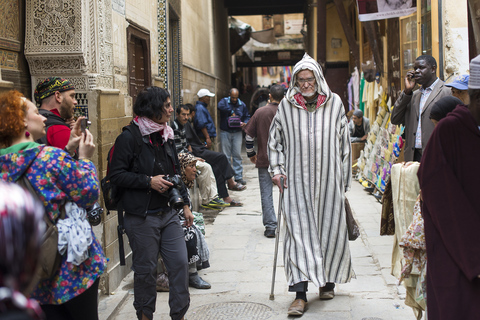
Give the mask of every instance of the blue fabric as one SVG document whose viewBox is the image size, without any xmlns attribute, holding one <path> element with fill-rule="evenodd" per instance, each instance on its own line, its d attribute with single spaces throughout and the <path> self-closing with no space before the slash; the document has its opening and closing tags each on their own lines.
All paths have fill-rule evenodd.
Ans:
<svg viewBox="0 0 480 320">
<path fill-rule="evenodd" d="M 220 112 L 220 129 L 223 131 L 234 132 L 238 132 L 242 131 L 242 128 L 228 128 L 228 117 L 232 115 L 232 113 L 240 117 L 242 122 L 247 123 L 250 117 L 248 110 L 244 102 L 238 99 L 236 104 L 232 104 L 229 97 L 224 97 L 226 98 L 221 99 L 217 107 Z"/>
<path fill-rule="evenodd" d="M 234 179 L 238 180 L 242 179 L 243 175 L 243 170 L 241 153 L 242 141 L 242 131 L 234 132 L 221 131 L 221 139 L 222 151 L 226 156 L 232 166 L 234 173 Z"/>
<path fill-rule="evenodd" d="M 213 120 L 207 108 L 207 104 L 197 100 L 195 107 L 196 107 L 196 111 L 194 119 L 194 125 L 197 135 L 201 138 L 206 139 L 200 129 L 206 128 L 208 133 L 210 137 L 215 137 L 217 136 L 216 132 L 216 128 Z"/>
<path fill-rule="evenodd" d="M 266 229 L 276 229 L 277 225 L 273 201 L 273 193 L 272 195 L 273 188 L 273 184 L 272 179 L 269 172 L 268 173 L 268 168 L 258 168 L 258 174 L 259 182 L 261 197 L 262 213 L 263 219 L 263 223 Z"/>
</svg>

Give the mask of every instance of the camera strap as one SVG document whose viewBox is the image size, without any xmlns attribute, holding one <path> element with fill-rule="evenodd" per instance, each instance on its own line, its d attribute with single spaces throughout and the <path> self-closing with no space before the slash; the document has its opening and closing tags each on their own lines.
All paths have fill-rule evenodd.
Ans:
<svg viewBox="0 0 480 320">
<path fill-rule="evenodd" d="M 125 265 L 125 259 L 124 246 L 123 235 L 125 234 L 124 223 L 123 199 L 117 203 L 117 212 L 118 224 L 117 229 L 119 248 L 119 253 L 120 265 L 123 266 Z"/>
<path fill-rule="evenodd" d="M 168 170 L 167 171 L 161 161 L 157 161 L 161 159 L 165 161 L 166 161 L 170 160 L 174 173 L 177 174 L 177 168 L 176 168 L 174 159 L 175 159 L 171 146 L 169 142 L 170 141 L 167 141 L 163 143 L 164 149 L 165 150 L 162 150 L 160 145 L 153 145 L 155 154 L 155 162 L 158 166 L 160 170 L 163 174 L 168 176 L 169 175 Z M 163 152 L 163 158 L 161 154 L 159 153 Z M 156 140 L 155 136 L 154 141 Z"/>
</svg>

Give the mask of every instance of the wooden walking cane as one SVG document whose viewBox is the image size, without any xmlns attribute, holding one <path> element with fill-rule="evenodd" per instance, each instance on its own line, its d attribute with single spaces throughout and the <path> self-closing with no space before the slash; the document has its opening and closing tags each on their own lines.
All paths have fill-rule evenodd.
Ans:
<svg viewBox="0 0 480 320">
<path fill-rule="evenodd" d="M 271 293 L 269 298 L 270 300 L 274 300 L 274 289 L 276 270 L 277 260 L 278 250 L 279 240 L 279 236 L 281 224 L 281 215 L 283 206 L 284 188 L 284 179 L 282 176 L 280 179 L 280 193 L 278 211 L 277 226 L 275 234 L 276 239 L 275 242 L 275 249 L 273 267 L 272 282 L 271 289 Z"/>
</svg>

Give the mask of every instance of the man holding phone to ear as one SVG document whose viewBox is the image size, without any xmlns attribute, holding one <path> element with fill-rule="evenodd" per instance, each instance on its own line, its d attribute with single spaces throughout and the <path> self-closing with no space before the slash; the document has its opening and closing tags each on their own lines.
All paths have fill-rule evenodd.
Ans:
<svg viewBox="0 0 480 320">
<path fill-rule="evenodd" d="M 432 133 L 434 128 L 433 124 L 429 119 L 431 107 L 440 99 L 451 94 L 450 88 L 446 87 L 444 81 L 440 80 L 436 75 L 437 64 L 435 58 L 429 55 L 423 55 L 416 58 L 414 66 L 414 70 L 408 71 L 405 78 L 405 88 L 395 103 L 391 116 L 391 123 L 397 125 L 401 124 L 405 126 L 405 137 L 406 141 L 404 149 L 404 155 L 405 161 L 416 161 L 420 162 L 423 152 Z M 416 84 L 422 85 L 420 88 L 414 91 Z"/>
<path fill-rule="evenodd" d="M 46 135 L 37 142 L 62 149 L 68 152 L 71 156 L 75 156 L 76 150 L 69 150 L 67 144 L 70 138 L 71 130 L 69 123 L 74 114 L 74 108 L 78 103 L 75 97 L 75 90 L 74 86 L 69 80 L 58 77 L 48 77 L 37 84 L 34 94 L 34 98 L 38 105 L 40 105 L 39 110 L 40 114 L 48 119 L 45 123 L 46 129 Z M 78 121 L 83 121 L 80 131 L 84 131 L 86 127 L 87 119 L 79 117 Z M 77 132 L 77 136 L 81 136 L 81 132 Z"/>
</svg>

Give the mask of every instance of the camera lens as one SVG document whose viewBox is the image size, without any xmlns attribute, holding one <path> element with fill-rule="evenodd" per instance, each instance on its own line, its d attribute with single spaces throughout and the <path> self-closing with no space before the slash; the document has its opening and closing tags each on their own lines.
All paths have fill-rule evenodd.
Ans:
<svg viewBox="0 0 480 320">
<path fill-rule="evenodd" d="M 169 176 L 167 180 L 173 184 L 173 185 L 169 190 L 169 203 L 171 207 L 177 210 L 181 209 L 184 205 L 183 197 L 181 195 L 179 191 L 182 185 L 182 181 L 180 176 L 179 175 L 175 175 L 173 176 Z"/>
<path fill-rule="evenodd" d="M 92 226 L 96 226 L 100 224 L 101 220 L 102 217 L 101 217 L 104 210 L 99 204 L 97 201 L 92 208 L 87 211 L 87 215 L 89 222 Z"/>
</svg>

